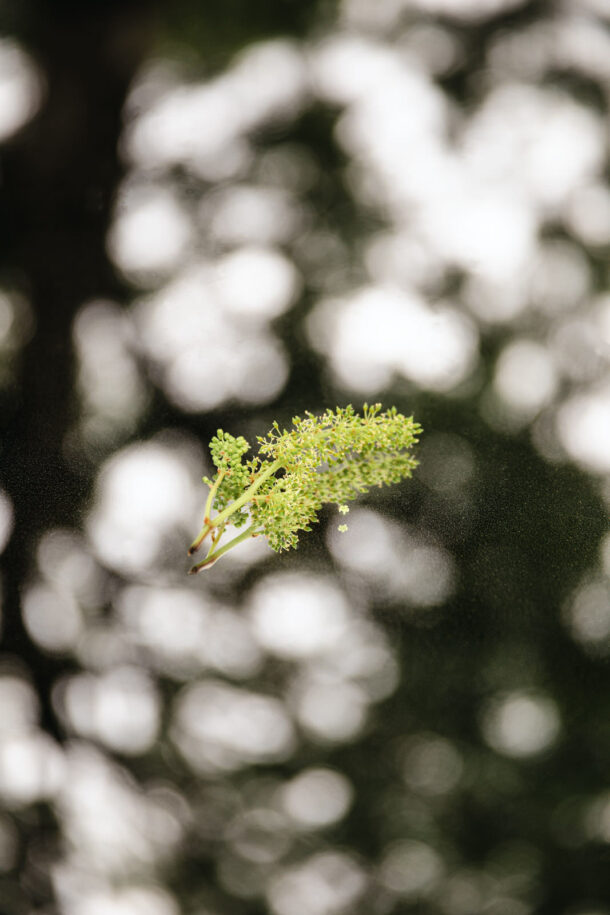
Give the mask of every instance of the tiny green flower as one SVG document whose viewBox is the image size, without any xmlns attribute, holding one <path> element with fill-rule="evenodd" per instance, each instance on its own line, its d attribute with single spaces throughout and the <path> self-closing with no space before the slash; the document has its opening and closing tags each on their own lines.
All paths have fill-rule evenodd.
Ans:
<svg viewBox="0 0 610 915">
<path fill-rule="evenodd" d="M 410 417 L 403 416 L 393 407 L 382 413 L 380 404 L 365 405 L 361 417 L 351 405 L 316 416 L 308 412 L 303 417 L 294 417 L 291 430 L 282 430 L 275 421 L 266 437 L 258 437 L 258 455 L 249 460 L 244 459 L 250 445 L 243 437 L 234 437 L 220 429 L 210 443 L 210 452 L 217 471 L 213 479 L 203 478 L 210 488 L 206 504 L 202 530 L 191 546 L 189 556 L 197 551 L 207 536 L 211 535 L 211 546 L 205 558 L 190 569 L 190 575 L 210 566 L 226 552 L 250 537 L 265 535 L 271 547 L 278 552 L 298 546 L 298 531 L 309 531 L 323 505 L 335 502 L 341 515 L 349 512 L 347 503 L 374 486 L 395 483 L 409 476 L 418 463 L 410 452 L 422 428 Z M 228 521 L 235 527 L 247 526 L 243 532 L 220 547 L 220 542 Z M 347 525 L 341 524 L 339 531 L 347 530 Z M 213 508 L 218 513 L 212 518 Z"/>
<path fill-rule="evenodd" d="M 347 531 L 348 529 L 348 525 L 346 524 L 342 524 L 337 527 L 338 531 L 342 533 Z"/>
</svg>

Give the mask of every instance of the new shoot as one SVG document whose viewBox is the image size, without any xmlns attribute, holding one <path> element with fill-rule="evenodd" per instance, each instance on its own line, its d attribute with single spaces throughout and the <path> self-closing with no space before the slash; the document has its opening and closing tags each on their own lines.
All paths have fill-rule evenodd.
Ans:
<svg viewBox="0 0 610 915">
<path fill-rule="evenodd" d="M 310 531 L 323 504 L 334 503 L 342 514 L 349 512 L 346 503 L 375 486 L 396 483 L 410 475 L 418 463 L 410 452 L 422 429 L 411 417 L 404 417 L 394 407 L 382 413 L 380 404 L 369 406 L 365 403 L 362 417 L 350 406 L 316 416 L 310 413 L 292 419 L 293 429 L 282 431 L 276 422 L 266 437 L 258 437 L 259 447 L 258 456 L 245 460 L 251 445 L 242 437 L 235 437 L 220 430 L 210 443 L 211 458 L 217 470 L 213 479 L 202 478 L 209 487 L 202 529 L 188 551 L 192 556 L 209 537 L 210 544 L 206 557 L 191 568 L 189 574 L 208 568 L 229 550 L 251 537 L 265 536 L 273 550 L 278 552 L 297 547 L 298 531 Z M 227 523 L 243 531 L 221 545 Z M 346 524 L 341 524 L 339 530 L 347 530 Z"/>
</svg>

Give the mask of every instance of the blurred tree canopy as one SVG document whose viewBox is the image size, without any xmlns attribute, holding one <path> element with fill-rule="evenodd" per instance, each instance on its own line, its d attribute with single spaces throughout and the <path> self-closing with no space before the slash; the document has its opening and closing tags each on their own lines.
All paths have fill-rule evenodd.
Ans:
<svg viewBox="0 0 610 915">
<path fill-rule="evenodd" d="M 327 915 L 413 912 L 423 915 L 603 915 L 610 912 L 610 536 L 610 298 L 607 292 L 610 233 L 607 132 L 610 87 L 610 16 L 596 0 L 558 6 L 514 0 L 274 0 L 270 2 L 27 2 L 0 5 L 0 334 L 2 613 L 0 672 L 0 909 L 3 915 L 241 915 Z M 332 514 L 292 552 L 276 556 L 259 542 L 192 581 L 185 550 L 200 525 L 209 460 L 205 445 L 218 426 L 254 441 L 277 419 L 366 400 L 412 414 L 425 427 L 414 480 L 363 500 L 351 510 L 345 535 Z"/>
</svg>

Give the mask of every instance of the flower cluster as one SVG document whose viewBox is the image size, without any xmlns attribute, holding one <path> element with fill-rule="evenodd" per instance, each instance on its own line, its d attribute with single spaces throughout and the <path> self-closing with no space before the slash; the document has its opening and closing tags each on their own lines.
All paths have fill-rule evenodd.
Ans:
<svg viewBox="0 0 610 915">
<path fill-rule="evenodd" d="M 235 437 L 219 429 L 216 436 L 210 441 L 210 451 L 213 462 L 218 471 L 214 481 L 205 476 L 203 480 L 215 494 L 214 505 L 217 511 L 221 511 L 234 501 L 243 493 L 250 483 L 250 475 L 248 466 L 243 463 L 243 456 L 250 450 L 250 444 L 242 437 Z M 233 526 L 240 526 L 248 520 L 246 514 L 238 513 L 232 520 Z"/>
<path fill-rule="evenodd" d="M 249 445 L 243 437 L 236 438 L 220 430 L 210 443 L 212 459 L 217 469 L 214 480 L 203 478 L 210 488 L 202 531 L 193 543 L 189 552 L 194 553 L 210 533 L 212 544 L 206 558 L 192 568 L 191 574 L 209 566 L 225 552 L 250 536 L 265 535 L 274 550 L 280 551 L 297 546 L 299 531 L 309 531 L 323 505 L 334 502 L 342 514 L 348 511 L 346 503 L 375 486 L 394 483 L 410 475 L 417 462 L 410 452 L 422 428 L 410 417 L 405 417 L 394 408 L 382 413 L 380 404 L 369 406 L 365 404 L 362 417 L 350 406 L 316 416 L 310 413 L 293 418 L 291 430 L 281 429 L 276 422 L 266 437 L 259 437 L 259 454 L 251 460 L 243 461 Z M 250 521 L 246 530 L 220 548 L 219 542 L 228 520 L 237 528 Z M 219 513 L 211 519 L 212 506 Z"/>
</svg>

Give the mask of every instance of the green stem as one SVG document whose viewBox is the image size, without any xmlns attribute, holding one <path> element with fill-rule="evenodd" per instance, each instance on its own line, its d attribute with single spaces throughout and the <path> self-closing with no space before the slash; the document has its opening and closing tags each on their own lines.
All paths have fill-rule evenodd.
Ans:
<svg viewBox="0 0 610 915">
<path fill-rule="evenodd" d="M 206 503 L 204 513 L 204 523 L 208 521 L 215 495 L 222 480 L 226 474 L 226 470 L 223 469 L 219 472 L 215 481 L 210 489 Z"/>
<path fill-rule="evenodd" d="M 211 511 L 214 498 L 220 484 L 226 473 L 225 469 L 219 471 L 216 479 L 210 488 L 204 511 L 204 522 L 203 527 L 200 533 L 191 545 L 188 551 L 188 555 L 191 555 L 197 551 L 210 530 L 210 520 L 209 516 Z"/>
<path fill-rule="evenodd" d="M 226 522 L 223 522 L 221 525 L 213 529 L 212 534 L 212 545 L 211 549 L 218 543 L 222 536 L 224 532 Z"/>
<path fill-rule="evenodd" d="M 247 529 L 219 549 L 214 552 L 214 544 L 210 549 L 207 556 L 200 562 L 192 567 L 189 571 L 188 575 L 196 574 L 203 569 L 212 565 L 225 553 L 245 540 L 256 535 L 258 531 L 253 530 L 254 525 L 250 525 Z"/>
<path fill-rule="evenodd" d="M 199 547 L 210 531 L 224 522 L 236 511 L 249 502 L 254 494 L 266 480 L 282 466 L 282 461 L 276 460 L 265 471 L 261 472 L 253 484 L 237 499 L 228 506 L 213 519 L 209 519 L 207 509 L 203 527 L 200 533 L 189 549 L 189 555 L 192 555 Z M 208 496 L 208 503 L 210 500 L 210 496 Z"/>
</svg>

